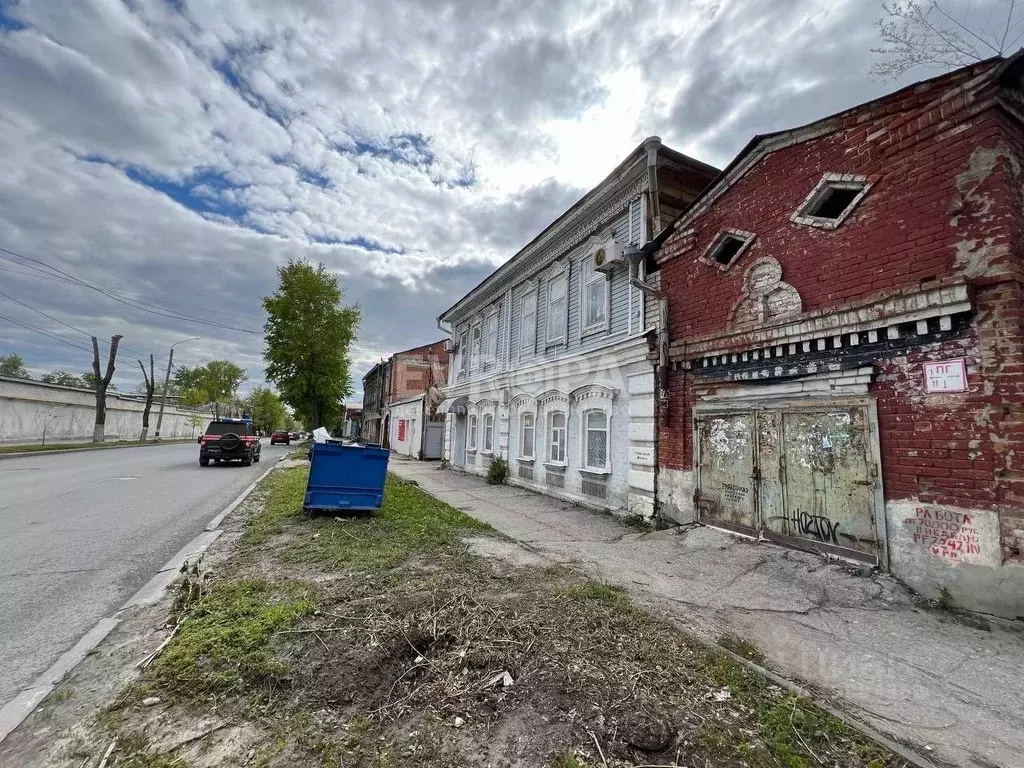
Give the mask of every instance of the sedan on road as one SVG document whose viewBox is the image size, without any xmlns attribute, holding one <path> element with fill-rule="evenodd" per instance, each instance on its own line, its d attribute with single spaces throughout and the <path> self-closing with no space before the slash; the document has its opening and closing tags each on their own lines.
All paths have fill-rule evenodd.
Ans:
<svg viewBox="0 0 1024 768">
<path fill-rule="evenodd" d="M 272 433 L 270 440 L 271 445 L 282 443 L 286 445 L 290 445 L 291 437 L 287 431 L 276 431 Z"/>
</svg>

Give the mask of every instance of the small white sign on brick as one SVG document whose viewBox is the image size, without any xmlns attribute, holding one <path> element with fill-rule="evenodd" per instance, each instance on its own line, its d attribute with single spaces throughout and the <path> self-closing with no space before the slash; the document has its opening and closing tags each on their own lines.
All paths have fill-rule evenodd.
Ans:
<svg viewBox="0 0 1024 768">
<path fill-rule="evenodd" d="M 966 367 L 964 358 L 928 363 L 924 363 L 924 371 L 926 392 L 936 393 L 967 392 L 967 380 Z"/>
</svg>

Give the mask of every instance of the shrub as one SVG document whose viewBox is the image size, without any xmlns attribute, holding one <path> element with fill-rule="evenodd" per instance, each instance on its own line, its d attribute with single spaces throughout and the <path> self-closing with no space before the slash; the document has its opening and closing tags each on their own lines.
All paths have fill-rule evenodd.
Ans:
<svg viewBox="0 0 1024 768">
<path fill-rule="evenodd" d="M 491 457 L 488 467 L 486 480 L 488 484 L 504 484 L 507 478 L 509 469 L 508 462 L 504 459 L 496 455 Z"/>
</svg>

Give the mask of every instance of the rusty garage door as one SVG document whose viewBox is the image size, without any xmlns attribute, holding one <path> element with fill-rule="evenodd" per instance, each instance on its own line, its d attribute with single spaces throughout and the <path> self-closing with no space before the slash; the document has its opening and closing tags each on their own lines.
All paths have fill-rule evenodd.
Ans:
<svg viewBox="0 0 1024 768">
<path fill-rule="evenodd" d="M 879 546 L 875 520 L 875 467 L 871 451 L 866 407 L 859 406 L 838 408 L 806 408 L 702 414 L 697 417 L 697 496 L 699 517 L 704 522 L 802 548 L 832 553 L 872 563 L 878 562 Z"/>
</svg>

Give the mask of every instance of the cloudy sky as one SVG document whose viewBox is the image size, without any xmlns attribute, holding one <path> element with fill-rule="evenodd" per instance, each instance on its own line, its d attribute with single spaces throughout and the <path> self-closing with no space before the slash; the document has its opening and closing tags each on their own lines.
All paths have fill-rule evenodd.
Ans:
<svg viewBox="0 0 1024 768">
<path fill-rule="evenodd" d="M 0 0 L 0 249 L 0 265 L 0 354 L 18 351 L 35 374 L 59 368 L 80 372 L 90 366 L 87 334 L 124 333 L 125 354 L 115 381 L 129 389 L 140 381 L 134 358 L 153 350 L 164 361 L 170 343 L 195 335 L 203 340 L 178 347 L 175 361 L 190 365 L 225 357 L 245 366 L 252 381 L 262 380 L 261 297 L 275 287 L 275 268 L 291 257 L 322 261 L 341 276 L 348 301 L 361 304 L 364 320 L 354 355 L 357 376 L 383 355 L 440 338 L 435 317 L 513 253 L 615 166 L 645 136 L 658 133 L 668 145 L 712 164 L 724 166 L 753 134 L 798 125 L 936 73 L 919 68 L 895 83 L 870 76 L 881 6 L 872 0 L 377 0 Z M 988 15 L 984 0 L 957 5 L 962 14 Z"/>
</svg>

